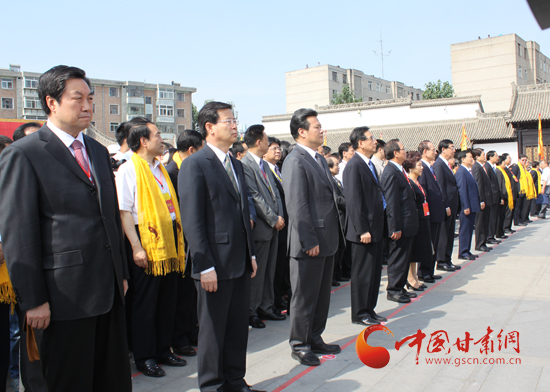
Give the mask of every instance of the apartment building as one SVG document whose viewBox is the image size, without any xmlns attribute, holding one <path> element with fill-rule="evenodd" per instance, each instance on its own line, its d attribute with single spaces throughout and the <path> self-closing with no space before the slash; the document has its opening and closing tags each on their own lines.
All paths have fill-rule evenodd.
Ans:
<svg viewBox="0 0 550 392">
<path fill-rule="evenodd" d="M 550 83 L 550 59 L 541 53 L 539 44 L 533 41 L 526 41 L 515 34 L 495 36 L 451 45 L 452 85 L 457 96 L 481 95 L 485 111 L 489 112 L 510 110 L 510 97 L 512 93 L 512 83 L 519 86 Z"/>
<path fill-rule="evenodd" d="M 157 84 L 128 81 L 118 81 L 99 79 L 90 79 L 94 95 L 92 127 L 99 133 L 112 138 L 119 124 L 138 116 L 145 117 L 155 123 L 161 132 L 164 139 L 173 140 L 176 134 L 190 128 L 192 123 L 192 94 L 196 92 L 196 88 L 182 86 L 178 83 L 164 84 Z M 37 119 L 46 119 L 45 114 L 42 110 L 38 96 L 37 90 L 40 73 L 21 71 L 21 67 L 17 65 L 10 65 L 9 69 L 0 69 L 0 118 Z"/>
<path fill-rule="evenodd" d="M 408 97 L 414 100 L 422 100 L 423 90 L 412 87 L 396 81 L 390 81 L 365 74 L 360 70 L 342 68 L 338 66 L 325 65 L 302 69 L 285 73 L 286 87 L 286 107 L 287 113 L 291 113 L 300 108 L 330 105 L 334 94 L 342 92 L 344 84 L 349 84 L 356 97 L 361 99 L 365 102 Z"/>
</svg>

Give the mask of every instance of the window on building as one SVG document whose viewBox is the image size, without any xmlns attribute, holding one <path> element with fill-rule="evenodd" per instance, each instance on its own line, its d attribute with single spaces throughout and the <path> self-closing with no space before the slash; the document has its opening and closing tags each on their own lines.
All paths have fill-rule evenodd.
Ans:
<svg viewBox="0 0 550 392">
<path fill-rule="evenodd" d="M 180 102 L 185 102 L 185 94 L 181 92 L 178 92 L 177 95 L 177 101 Z"/>
<path fill-rule="evenodd" d="M 158 94 L 158 98 L 161 99 L 174 99 L 174 92 L 173 90 L 165 89 L 159 89 Z"/>
<path fill-rule="evenodd" d="M 519 64 L 518 66 L 518 76 L 521 80 L 522 76 L 522 68 Z"/>
<path fill-rule="evenodd" d="M 371 97 L 368 98 L 369 101 L 373 101 L 373 98 Z"/>
<path fill-rule="evenodd" d="M 119 97 L 119 89 L 115 87 L 110 87 L 109 90 L 109 96 L 112 97 Z"/>
<path fill-rule="evenodd" d="M 95 94 L 95 86 L 91 86 L 90 89 L 91 94 Z"/>
<path fill-rule="evenodd" d="M 4 109 L 12 109 L 14 108 L 13 103 L 13 98 L 2 98 L 1 101 L 1 108 Z"/>
<path fill-rule="evenodd" d="M 4 89 L 13 89 L 13 79 L 9 79 L 3 78 L 1 80 L 1 88 Z"/>
<path fill-rule="evenodd" d="M 93 113 L 97 112 L 96 111 L 95 106 L 96 106 L 94 102 L 93 105 Z"/>
<path fill-rule="evenodd" d="M 112 104 L 110 105 L 109 106 L 110 114 L 113 115 L 118 115 L 119 113 L 119 105 Z"/>
<path fill-rule="evenodd" d="M 36 89 L 38 86 L 38 79 L 36 78 L 25 78 L 24 83 L 25 88 L 34 89 Z"/>
<path fill-rule="evenodd" d="M 416 94 L 417 100 L 420 100 L 420 94 L 418 93 Z"/>
<path fill-rule="evenodd" d="M 41 105 L 39 99 L 34 97 L 28 98 L 26 97 L 24 100 L 24 108 L 29 109 L 41 109 Z"/>
<path fill-rule="evenodd" d="M 338 91 L 333 89 L 332 92 L 332 97 L 333 97 L 338 94 Z"/>
<path fill-rule="evenodd" d="M 138 115 L 143 113 L 143 110 L 139 107 L 134 106 L 130 106 L 129 109 L 129 114 L 134 115 Z"/>
<path fill-rule="evenodd" d="M 153 119 L 152 114 L 146 114 L 145 116 L 147 120 L 152 121 L 153 121 Z"/>
<path fill-rule="evenodd" d="M 380 92 L 380 84 L 378 83 L 376 83 L 376 91 L 379 92 Z"/>
<path fill-rule="evenodd" d="M 524 49 L 524 58 L 528 59 L 526 58 L 529 56 L 527 54 L 528 52 L 526 46 Z"/>
<path fill-rule="evenodd" d="M 173 106 L 163 105 L 159 105 L 158 108 L 158 116 L 172 116 L 174 115 Z"/>
<path fill-rule="evenodd" d="M 110 125 L 110 132 L 115 133 L 119 125 L 119 123 L 115 122 L 111 122 Z"/>
<path fill-rule="evenodd" d="M 95 129 L 96 125 L 96 122 L 95 121 L 91 121 L 90 125 L 91 123 L 91 127 L 92 125 Z"/>
<path fill-rule="evenodd" d="M 371 90 L 372 90 L 372 81 L 368 81 L 368 89 Z"/>
<path fill-rule="evenodd" d="M 177 109 L 177 117 L 180 118 L 184 118 L 185 116 L 185 109 Z"/>
<path fill-rule="evenodd" d="M 178 133 L 180 133 L 184 131 L 185 131 L 186 127 L 185 125 L 180 125 L 176 126 L 178 127 Z"/>
<path fill-rule="evenodd" d="M 344 84 L 347 83 L 347 75 L 342 75 L 342 81 Z"/>
<path fill-rule="evenodd" d="M 517 55 L 521 57 L 521 45 L 519 42 L 517 45 Z"/>
<path fill-rule="evenodd" d="M 525 68 L 524 73 L 524 79 L 527 80 L 528 80 L 528 72 Z"/>
<path fill-rule="evenodd" d="M 152 97 L 145 97 L 145 103 L 148 104 L 152 104 Z"/>
<path fill-rule="evenodd" d="M 127 93 L 128 97 L 143 97 L 143 87 L 139 86 L 129 86 L 127 89 Z"/>
<path fill-rule="evenodd" d="M 336 82 L 338 81 L 337 72 L 332 72 L 332 81 Z"/>
<path fill-rule="evenodd" d="M 390 86 L 386 86 L 386 94 L 390 94 L 391 92 Z"/>
</svg>

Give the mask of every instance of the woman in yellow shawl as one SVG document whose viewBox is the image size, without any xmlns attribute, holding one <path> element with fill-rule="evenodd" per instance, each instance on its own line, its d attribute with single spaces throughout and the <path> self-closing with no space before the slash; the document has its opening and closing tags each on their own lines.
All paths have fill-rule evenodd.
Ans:
<svg viewBox="0 0 550 392">
<path fill-rule="evenodd" d="M 504 221 L 507 208 L 511 210 L 514 208 L 512 189 L 510 179 L 505 170 L 507 155 L 499 156 L 498 165 L 496 169 L 496 174 L 499 186 L 500 198 L 500 202 L 498 208 L 497 218 L 496 237 L 500 239 L 504 239 L 508 237 L 504 234 Z"/>
</svg>

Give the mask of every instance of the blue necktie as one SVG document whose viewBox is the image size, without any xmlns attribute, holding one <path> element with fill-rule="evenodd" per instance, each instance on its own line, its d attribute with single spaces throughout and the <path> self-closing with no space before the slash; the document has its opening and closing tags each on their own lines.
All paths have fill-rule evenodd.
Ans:
<svg viewBox="0 0 550 392">
<path fill-rule="evenodd" d="M 379 181 L 378 180 L 376 171 L 372 161 L 369 160 L 369 164 L 368 165 L 378 185 L 379 185 Z M 384 211 L 386 208 L 386 203 L 385 198 L 383 192 L 381 192 L 382 197 L 383 201 L 383 205 Z"/>
</svg>

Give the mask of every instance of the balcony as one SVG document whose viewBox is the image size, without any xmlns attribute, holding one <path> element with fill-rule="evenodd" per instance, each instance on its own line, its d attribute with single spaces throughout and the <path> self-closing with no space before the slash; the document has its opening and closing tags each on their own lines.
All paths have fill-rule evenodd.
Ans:
<svg viewBox="0 0 550 392">
<path fill-rule="evenodd" d="M 156 118 L 156 122 L 169 123 L 173 123 L 175 122 L 175 118 L 174 117 L 166 116 L 157 116 Z"/>
<path fill-rule="evenodd" d="M 128 96 L 127 99 L 127 103 L 130 104 L 141 104 L 141 105 L 145 104 L 145 101 L 143 97 L 132 97 Z"/>
</svg>

